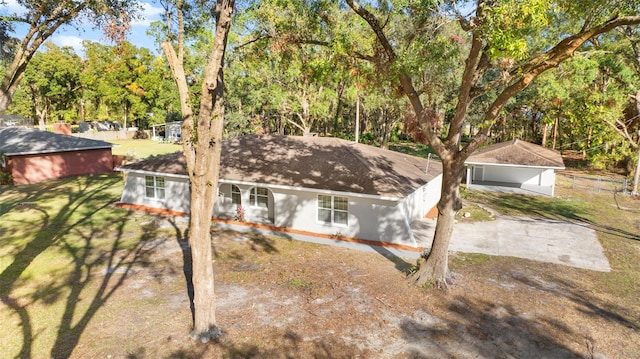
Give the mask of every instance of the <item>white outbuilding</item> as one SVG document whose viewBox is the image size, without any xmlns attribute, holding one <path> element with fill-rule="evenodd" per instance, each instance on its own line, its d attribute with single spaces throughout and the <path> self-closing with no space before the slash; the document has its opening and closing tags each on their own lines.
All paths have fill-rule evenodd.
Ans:
<svg viewBox="0 0 640 359">
<path fill-rule="evenodd" d="M 474 152 L 465 163 L 467 171 L 466 181 L 468 189 L 492 189 L 539 195 L 554 196 L 555 188 L 555 171 L 565 169 L 562 157 L 559 152 L 528 142 L 516 139 L 514 140 L 490 145 Z"/>
</svg>

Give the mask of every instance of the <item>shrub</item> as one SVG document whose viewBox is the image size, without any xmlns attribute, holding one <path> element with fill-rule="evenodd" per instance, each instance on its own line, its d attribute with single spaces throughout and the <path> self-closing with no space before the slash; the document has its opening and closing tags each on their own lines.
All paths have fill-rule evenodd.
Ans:
<svg viewBox="0 0 640 359">
<path fill-rule="evenodd" d="M 13 184 L 13 179 L 11 173 L 9 172 L 0 171 L 0 185 L 9 185 Z"/>
</svg>

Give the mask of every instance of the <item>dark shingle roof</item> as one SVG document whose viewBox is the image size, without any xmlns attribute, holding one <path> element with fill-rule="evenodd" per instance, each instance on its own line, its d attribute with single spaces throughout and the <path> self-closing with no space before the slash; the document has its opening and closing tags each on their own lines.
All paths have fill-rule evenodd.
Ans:
<svg viewBox="0 0 640 359">
<path fill-rule="evenodd" d="M 107 142 L 65 135 L 25 128 L 0 128 L 0 151 L 8 156 L 17 155 L 38 154 L 81 150 L 110 148 L 114 145 Z"/>
<path fill-rule="evenodd" d="M 425 173 L 427 163 L 426 159 L 334 138 L 318 137 L 266 136 L 251 135 L 237 138 L 223 142 L 222 163 L 220 178 L 226 180 L 319 189 L 403 198 L 441 173 L 443 168 L 439 162 L 431 161 L 428 174 Z M 168 155 L 160 156 L 122 167 L 123 170 L 155 172 L 186 175 L 186 168 L 183 156 L 180 152 Z"/>
<path fill-rule="evenodd" d="M 470 155 L 466 162 L 468 164 L 496 164 L 520 166 L 526 166 L 550 168 L 564 169 L 564 165 L 563 160 L 559 152 L 534 144 L 524 141 L 516 139 L 516 140 L 499 143 L 485 147 L 477 151 Z"/>
</svg>

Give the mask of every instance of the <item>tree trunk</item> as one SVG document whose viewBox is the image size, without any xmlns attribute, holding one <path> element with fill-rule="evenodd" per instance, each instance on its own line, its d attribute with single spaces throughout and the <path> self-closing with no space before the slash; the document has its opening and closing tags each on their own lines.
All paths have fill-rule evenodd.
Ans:
<svg viewBox="0 0 640 359">
<path fill-rule="evenodd" d="M 85 100 L 81 98 L 79 101 L 79 113 L 80 121 L 85 121 L 85 109 L 86 111 L 85 104 Z"/>
<path fill-rule="evenodd" d="M 4 91 L 0 91 L 0 116 L 2 116 L 10 104 L 12 99 L 12 95 L 9 93 Z"/>
<path fill-rule="evenodd" d="M 359 144 L 359 138 L 360 132 L 359 134 L 360 128 L 360 97 L 358 92 L 356 90 L 356 104 L 355 133 L 355 142 Z"/>
<path fill-rule="evenodd" d="M 390 132 L 390 120 L 389 116 L 386 115 L 385 107 L 384 107 L 380 110 L 381 116 L 380 114 L 381 121 L 383 124 L 383 132 L 381 138 L 381 143 L 380 147 L 384 149 L 388 149 L 388 143 Z"/>
<path fill-rule="evenodd" d="M 638 146 L 638 157 L 635 170 L 633 186 L 632 193 L 634 195 L 638 195 L 640 186 L 639 184 L 640 180 L 640 146 Z"/>
<path fill-rule="evenodd" d="M 450 279 L 450 275 L 448 267 L 448 249 L 455 222 L 455 215 L 462 207 L 459 191 L 460 185 L 464 172 L 464 160 L 454 159 L 447 161 L 443 161 L 443 179 L 440 199 L 437 206 L 438 210 L 438 215 L 434 237 L 431 248 L 423 253 L 419 261 L 418 270 L 409 276 L 408 280 L 418 286 L 435 286 L 439 288 L 447 288 Z"/>
<path fill-rule="evenodd" d="M 129 111 L 129 102 L 126 100 L 124 100 L 124 105 L 123 124 L 123 128 L 126 132 L 127 126 L 128 117 Z"/>
<path fill-rule="evenodd" d="M 585 149 L 584 147 L 582 152 L 582 156 L 585 160 L 587 158 L 587 154 L 586 149 L 589 148 L 590 150 L 591 146 L 591 143 L 593 131 L 593 127 L 589 127 L 587 135 L 587 141 Z"/>
<path fill-rule="evenodd" d="M 190 229 L 189 240 L 192 252 L 194 295 L 194 325 L 191 338 L 199 337 L 203 343 L 220 335 L 215 314 L 215 303 L 211 232 L 211 220 L 217 192 L 222 142 L 224 113 L 224 59 L 228 35 L 231 24 L 234 0 L 218 0 L 216 8 L 216 33 L 210 59 L 205 71 L 197 125 L 197 137 L 183 143 L 184 150 L 192 183 Z"/>
<path fill-rule="evenodd" d="M 12 102 L 13 96 L 20 82 L 24 76 L 28 60 L 31 56 L 27 58 L 22 58 L 26 56 L 24 50 L 20 49 L 9 68 L 8 68 L 0 86 L 0 116 L 2 116 Z"/>
<path fill-rule="evenodd" d="M 177 1 L 179 30 L 178 37 L 178 54 L 170 43 L 166 42 L 161 45 L 166 55 L 179 91 L 183 119 L 182 132 L 182 144 L 191 186 L 190 222 L 189 239 L 192 256 L 193 308 L 193 329 L 190 336 L 194 339 L 198 338 L 204 343 L 220 335 L 215 314 L 215 302 L 212 243 L 210 230 L 218 184 L 224 115 L 224 60 L 229 30 L 231 25 L 234 0 L 217 0 L 215 9 L 216 21 L 216 33 L 202 83 L 201 94 L 197 123 L 195 123 L 185 76 L 183 59 L 184 43 L 183 1 Z"/>
<path fill-rule="evenodd" d="M 556 144 L 558 131 L 559 121 L 559 120 L 556 116 L 553 127 L 553 132 L 552 149 L 555 150 L 556 148 Z"/>
<path fill-rule="evenodd" d="M 191 195 L 189 237 L 192 259 L 193 306 L 194 310 L 192 337 L 194 339 L 200 338 L 202 342 L 207 342 L 210 338 L 219 336 L 215 312 L 215 300 L 213 266 L 212 242 L 210 229 L 211 225 L 211 217 L 215 193 L 210 190 L 211 186 L 207 184 L 207 175 L 199 175 L 191 181 Z M 212 154 L 201 155 L 200 161 L 206 161 Z"/>
</svg>

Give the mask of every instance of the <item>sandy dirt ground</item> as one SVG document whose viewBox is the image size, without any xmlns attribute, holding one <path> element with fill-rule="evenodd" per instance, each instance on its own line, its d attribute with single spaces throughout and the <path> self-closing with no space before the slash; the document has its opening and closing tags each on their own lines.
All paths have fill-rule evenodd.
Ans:
<svg viewBox="0 0 640 359">
<path fill-rule="evenodd" d="M 451 267 L 455 274 L 455 282 L 448 291 L 417 288 L 406 283 L 405 276 L 413 263 L 396 257 L 388 258 L 379 254 L 222 230 L 215 231 L 215 261 L 218 322 L 225 334 L 219 340 L 204 345 L 187 339 L 191 317 L 184 271 L 189 249 L 183 239 L 185 230 L 177 225 L 167 235 L 147 242 L 151 255 L 143 266 L 132 266 L 122 287 L 96 312 L 72 353 L 73 358 L 445 358 L 631 358 L 640 356 L 640 305 L 622 306 L 614 298 L 602 293 L 588 280 L 596 273 L 581 269 L 511 258 L 457 253 L 451 256 Z M 158 226 L 167 227 L 166 220 L 156 220 Z"/>
</svg>

